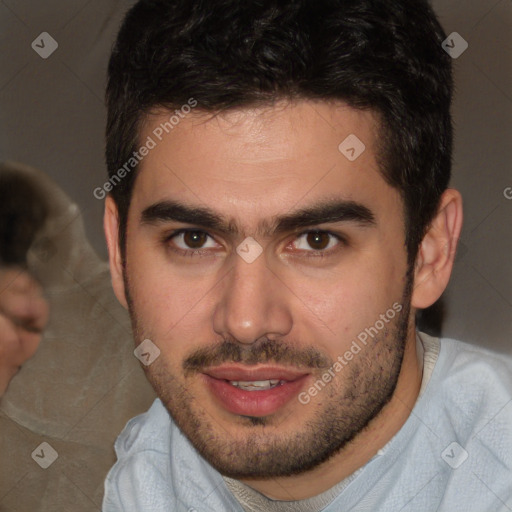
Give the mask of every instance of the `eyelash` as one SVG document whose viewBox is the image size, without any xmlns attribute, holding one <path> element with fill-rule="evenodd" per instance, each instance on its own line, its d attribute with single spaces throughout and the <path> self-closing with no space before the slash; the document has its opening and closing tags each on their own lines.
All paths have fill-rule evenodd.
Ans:
<svg viewBox="0 0 512 512">
<path fill-rule="evenodd" d="M 178 236 L 189 232 L 205 234 L 214 241 L 214 239 L 210 234 L 205 231 L 194 229 L 178 229 L 164 236 L 162 241 L 167 248 L 183 257 L 210 257 L 212 252 L 207 249 L 191 249 L 185 250 L 178 248 L 170 243 L 172 239 Z M 318 250 L 304 251 L 304 255 L 300 257 L 315 258 L 323 258 L 331 256 L 338 252 L 342 248 L 348 246 L 347 240 L 341 235 L 325 230 L 313 229 L 298 233 L 294 240 L 296 240 L 311 233 L 327 234 L 328 235 L 335 238 L 339 243 L 333 248 L 325 250 Z"/>
</svg>

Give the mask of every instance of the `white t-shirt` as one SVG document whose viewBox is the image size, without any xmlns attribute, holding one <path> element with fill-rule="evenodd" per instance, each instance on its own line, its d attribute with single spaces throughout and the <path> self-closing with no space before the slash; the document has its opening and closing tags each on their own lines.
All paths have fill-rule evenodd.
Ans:
<svg viewBox="0 0 512 512">
<path fill-rule="evenodd" d="M 253 498 L 259 494 L 225 479 L 201 457 L 174 423 L 160 401 L 156 400 L 148 412 L 130 420 L 115 444 L 118 461 L 111 470 L 105 482 L 104 512 L 167 512 L 171 511 L 210 512 L 255 510 L 262 511 L 298 511 L 309 505 L 323 512 L 508 512 L 512 511 L 512 358 L 454 340 L 442 339 L 438 341 L 423 334 L 419 334 L 424 350 L 424 373 L 420 395 L 408 419 L 396 435 L 366 464 L 352 475 L 322 495 L 298 502 L 281 502 L 258 496 L 264 500 L 254 505 Z M 246 506 L 263 506 L 256 510 Z"/>
</svg>

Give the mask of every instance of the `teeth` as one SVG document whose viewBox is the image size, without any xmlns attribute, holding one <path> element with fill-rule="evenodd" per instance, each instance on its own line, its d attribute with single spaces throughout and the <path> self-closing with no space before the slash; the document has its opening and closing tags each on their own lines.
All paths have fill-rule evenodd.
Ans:
<svg viewBox="0 0 512 512">
<path fill-rule="evenodd" d="M 248 391 L 258 391 L 270 389 L 285 382 L 277 379 L 271 379 L 273 380 L 251 381 L 229 381 L 230 384 L 241 389 Z"/>
</svg>

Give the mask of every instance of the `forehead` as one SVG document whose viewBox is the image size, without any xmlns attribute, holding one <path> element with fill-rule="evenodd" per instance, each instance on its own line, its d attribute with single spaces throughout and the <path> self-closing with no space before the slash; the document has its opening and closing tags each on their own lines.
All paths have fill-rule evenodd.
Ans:
<svg viewBox="0 0 512 512">
<path fill-rule="evenodd" d="M 139 172 L 133 192 L 133 207 L 141 211 L 151 203 L 172 199 L 194 206 L 207 206 L 227 217 L 261 217 L 313 204 L 317 201 L 339 199 L 395 204 L 399 194 L 384 181 L 378 168 L 378 119 L 372 112 L 353 109 L 342 103 L 303 101 L 295 103 L 284 102 L 271 106 L 234 110 L 213 114 L 193 110 L 189 113 L 169 111 L 161 111 L 148 116 L 141 131 L 140 144 L 150 143 L 152 148 L 139 164 Z"/>
<path fill-rule="evenodd" d="M 233 158 L 242 163 L 262 163 L 272 161 L 302 159 L 306 156 L 319 157 L 321 152 L 332 153 L 337 150 L 340 139 L 352 134 L 365 140 L 365 145 L 372 151 L 378 130 L 377 115 L 371 111 L 356 110 L 343 103 L 338 102 L 305 101 L 281 101 L 271 106 L 237 109 L 212 113 L 199 110 L 188 109 L 189 113 L 176 109 L 175 111 L 159 110 L 147 116 L 142 129 L 142 141 L 150 135 L 158 146 L 165 146 L 172 150 L 177 158 L 186 152 L 190 161 L 206 156 L 220 157 L 224 160 Z M 180 144 L 185 138 L 194 148 Z"/>
</svg>

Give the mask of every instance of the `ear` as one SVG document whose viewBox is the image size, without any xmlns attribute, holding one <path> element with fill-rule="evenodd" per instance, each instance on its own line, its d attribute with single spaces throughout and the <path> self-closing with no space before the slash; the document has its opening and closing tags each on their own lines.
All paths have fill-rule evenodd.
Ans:
<svg viewBox="0 0 512 512">
<path fill-rule="evenodd" d="M 112 284 L 116 297 L 123 306 L 128 309 L 126 298 L 123 274 L 123 267 L 121 253 L 119 243 L 119 219 L 117 205 L 111 196 L 107 196 L 105 201 L 104 224 L 104 228 L 109 254 L 109 260 Z"/>
<path fill-rule="evenodd" d="M 442 294 L 448 284 L 454 262 L 457 245 L 462 227 L 463 215 L 462 198 L 459 192 L 453 189 L 447 189 L 442 195 L 437 213 L 423 239 L 420 245 L 415 265 L 414 286 L 411 303 L 414 308 L 423 309 L 432 305 Z"/>
</svg>

